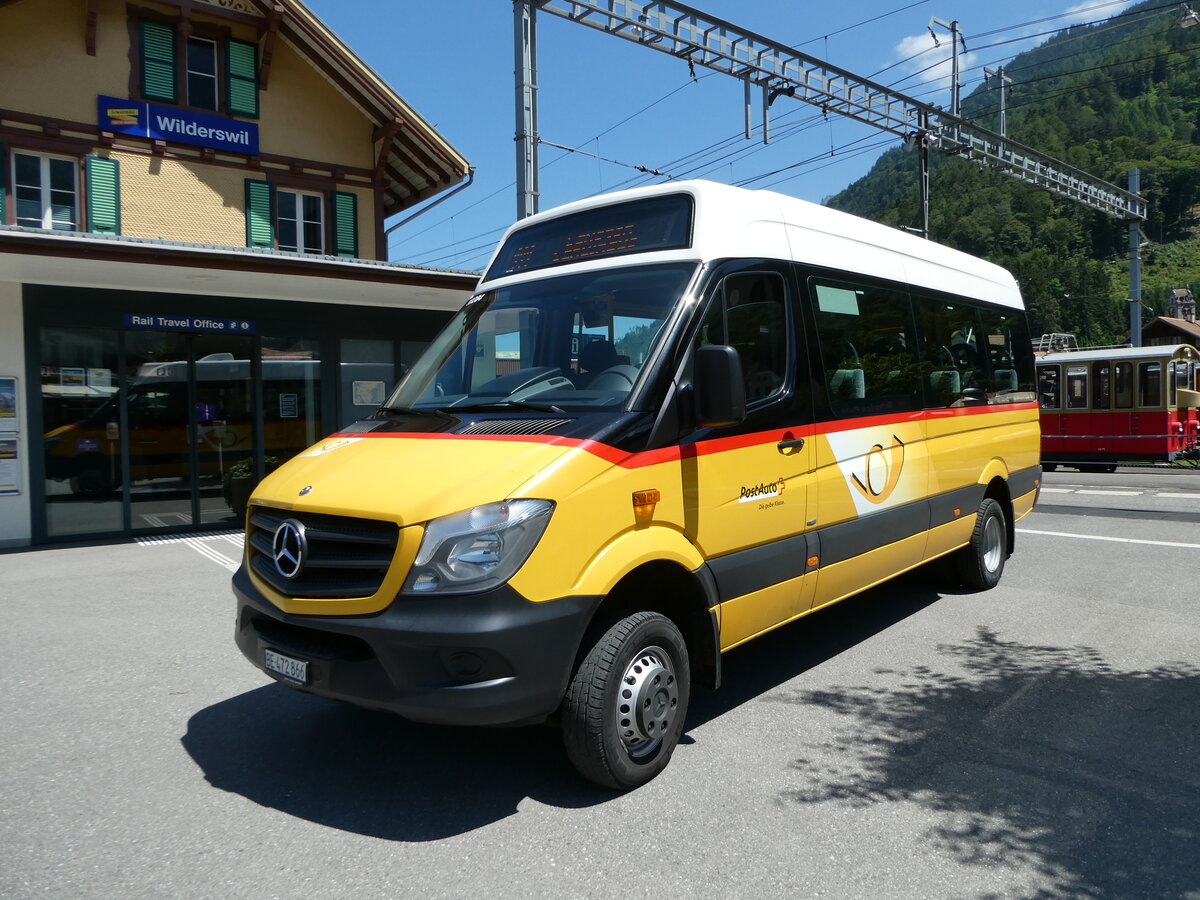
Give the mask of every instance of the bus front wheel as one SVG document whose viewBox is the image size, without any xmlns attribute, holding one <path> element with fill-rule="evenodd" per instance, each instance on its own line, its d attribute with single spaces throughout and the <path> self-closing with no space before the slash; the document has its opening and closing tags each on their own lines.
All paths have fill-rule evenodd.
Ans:
<svg viewBox="0 0 1200 900">
<path fill-rule="evenodd" d="M 969 544 L 957 552 L 955 561 L 959 577 L 966 586 L 980 590 L 990 589 L 1000 581 L 1007 555 L 1007 528 L 1003 509 L 999 503 L 991 498 L 984 498 L 979 508 L 974 530 Z"/>
<path fill-rule="evenodd" d="M 673 622 L 660 614 L 642 611 L 624 617 L 607 629 L 582 659 L 568 687 L 562 706 L 563 737 L 568 758 L 585 778 L 610 788 L 625 791 L 647 783 L 666 767 L 682 733 L 690 694 L 690 663 L 685 641 Z"/>
</svg>

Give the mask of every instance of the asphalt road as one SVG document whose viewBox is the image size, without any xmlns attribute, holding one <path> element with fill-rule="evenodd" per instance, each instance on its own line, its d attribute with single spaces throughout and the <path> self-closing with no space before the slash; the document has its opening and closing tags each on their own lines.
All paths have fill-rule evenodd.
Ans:
<svg viewBox="0 0 1200 900">
<path fill-rule="evenodd" d="M 1200 898 L 1200 473 L 1121 470 L 1112 475 L 1048 474 L 1041 507 L 1019 525 L 1018 547 L 998 588 L 979 594 L 948 587 L 944 572 L 931 566 L 727 654 L 721 691 L 695 693 L 685 739 L 664 775 L 638 791 L 617 797 L 578 780 L 550 729 L 464 730 L 425 727 L 299 694 L 267 681 L 234 648 L 229 573 L 238 546 L 222 535 L 154 543 L 50 549 L 0 555 L 0 711 L 0 898 L 470 897 Z"/>
</svg>

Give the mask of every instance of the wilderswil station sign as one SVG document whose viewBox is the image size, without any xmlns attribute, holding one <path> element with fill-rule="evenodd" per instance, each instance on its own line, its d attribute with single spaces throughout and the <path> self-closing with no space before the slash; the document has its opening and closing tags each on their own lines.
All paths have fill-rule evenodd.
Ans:
<svg viewBox="0 0 1200 900">
<path fill-rule="evenodd" d="M 169 107 L 151 103 L 97 95 L 97 124 L 104 131 L 257 155 L 259 143 L 257 124 L 215 115 Z"/>
</svg>

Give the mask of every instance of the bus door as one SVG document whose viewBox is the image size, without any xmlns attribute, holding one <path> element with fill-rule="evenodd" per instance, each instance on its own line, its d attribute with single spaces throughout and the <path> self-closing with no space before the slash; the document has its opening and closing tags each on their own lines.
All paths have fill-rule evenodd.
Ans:
<svg viewBox="0 0 1200 900">
<path fill-rule="evenodd" d="M 929 524 L 927 498 L 930 473 L 922 402 L 921 367 L 912 305 L 906 293 L 875 283 L 812 275 L 807 282 L 818 368 L 817 378 L 824 400 L 818 399 L 819 432 L 816 463 L 819 498 L 811 519 L 820 529 L 820 564 L 815 603 L 829 603 L 921 562 L 926 547 Z M 956 365 L 947 352 L 938 383 L 958 397 L 962 394 Z"/>
<path fill-rule="evenodd" d="M 747 418 L 736 426 L 701 430 L 681 447 L 686 533 L 709 561 L 721 601 L 721 641 L 723 650 L 803 613 L 811 601 L 808 559 L 813 555 L 808 526 L 813 457 L 811 401 L 798 331 L 791 273 L 775 263 L 741 261 L 719 269 L 710 284 L 697 344 L 734 346 L 741 360 L 747 399 Z"/>
</svg>

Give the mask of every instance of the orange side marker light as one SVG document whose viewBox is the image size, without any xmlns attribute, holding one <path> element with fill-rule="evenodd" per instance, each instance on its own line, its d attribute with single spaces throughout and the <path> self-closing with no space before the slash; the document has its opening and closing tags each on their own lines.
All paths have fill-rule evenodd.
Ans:
<svg viewBox="0 0 1200 900">
<path fill-rule="evenodd" d="M 647 525 L 652 521 L 656 505 L 661 499 L 661 493 L 657 490 L 645 490 L 632 493 L 632 500 L 637 526 L 643 526 Z"/>
</svg>

